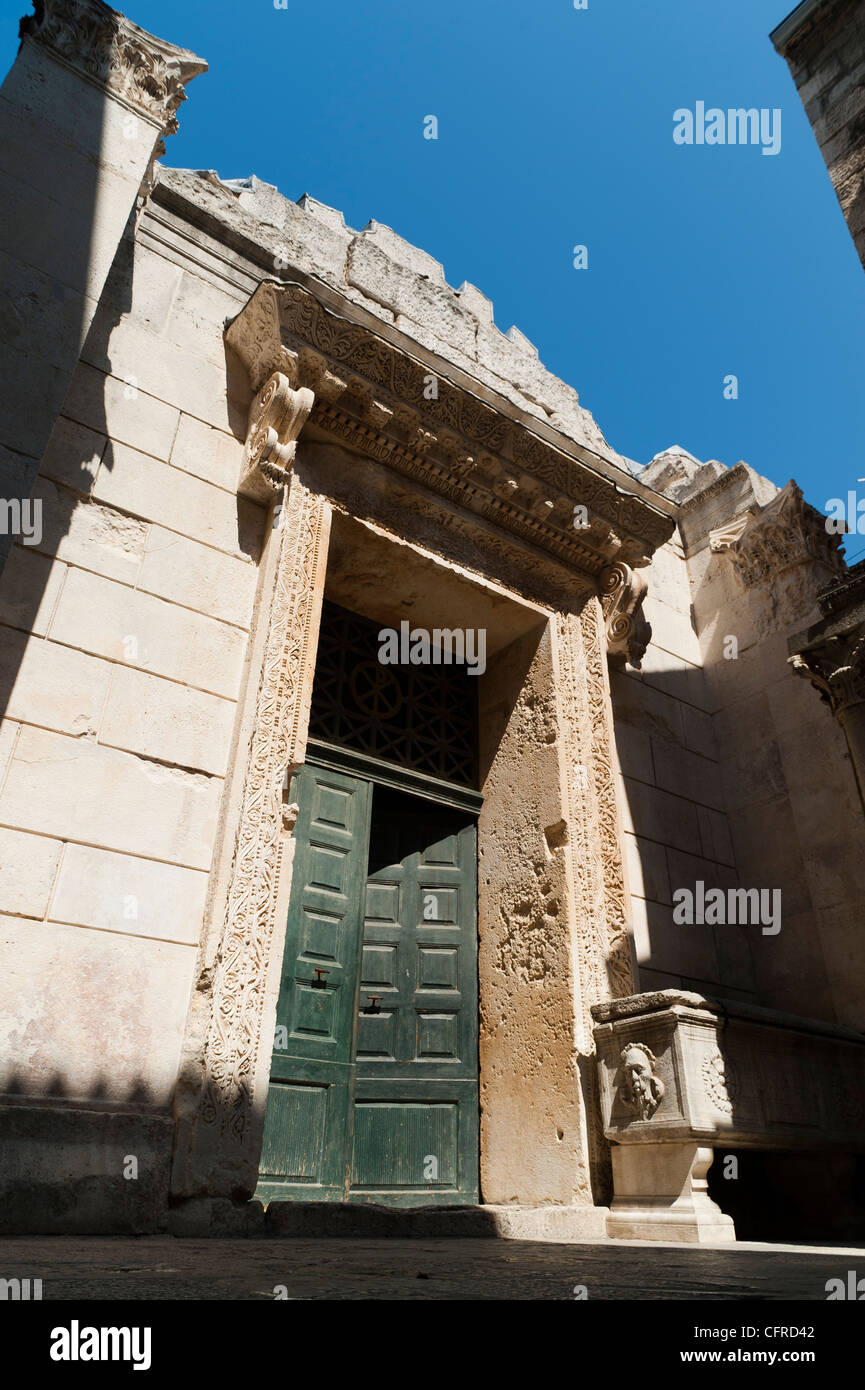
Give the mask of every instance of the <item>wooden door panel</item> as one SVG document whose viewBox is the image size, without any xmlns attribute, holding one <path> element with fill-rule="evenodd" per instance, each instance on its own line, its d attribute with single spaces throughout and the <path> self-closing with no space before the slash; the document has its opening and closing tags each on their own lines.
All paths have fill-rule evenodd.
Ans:
<svg viewBox="0 0 865 1390">
<path fill-rule="evenodd" d="M 360 938 L 360 911 L 366 874 L 371 788 L 368 781 L 307 765 L 298 772 L 294 794 L 300 808 L 295 833 L 295 853 L 258 1190 L 260 1199 L 344 1200 L 351 1147 L 355 1066 L 353 1048 Z"/>
<path fill-rule="evenodd" d="M 423 1202 L 470 1202 L 478 1200 L 477 1159 L 478 1094 L 477 1019 L 476 832 L 475 820 L 464 813 L 376 787 L 373 796 L 370 867 L 366 888 L 357 1041 L 357 1067 L 351 1199 L 415 1204 Z"/>
</svg>

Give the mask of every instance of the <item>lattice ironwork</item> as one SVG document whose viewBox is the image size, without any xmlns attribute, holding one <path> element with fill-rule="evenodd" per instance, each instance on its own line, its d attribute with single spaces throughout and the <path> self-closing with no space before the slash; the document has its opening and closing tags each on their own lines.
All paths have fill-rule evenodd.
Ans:
<svg viewBox="0 0 865 1390">
<path fill-rule="evenodd" d="M 468 787 L 477 786 L 477 677 L 468 675 L 464 665 L 384 665 L 378 661 L 380 625 L 326 600 L 323 606 L 309 729 L 310 736 Z"/>
</svg>

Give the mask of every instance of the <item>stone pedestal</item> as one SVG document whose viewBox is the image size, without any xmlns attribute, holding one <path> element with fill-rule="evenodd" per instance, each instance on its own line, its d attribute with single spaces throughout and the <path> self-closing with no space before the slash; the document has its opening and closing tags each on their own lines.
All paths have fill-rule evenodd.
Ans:
<svg viewBox="0 0 865 1390">
<path fill-rule="evenodd" d="M 607 1234 L 617 1238 L 659 1240 L 711 1244 L 735 1242 L 734 1223 L 708 1195 L 706 1175 L 714 1157 L 712 1148 L 689 1142 L 676 1144 L 634 1145 L 615 1145 L 611 1151 L 615 1194 L 607 1221 Z"/>
<path fill-rule="evenodd" d="M 726 1000 L 712 1000 L 693 993 L 670 990 L 613 1000 L 593 1007 L 604 1134 L 612 1143 L 613 1193 L 607 1233 L 621 1238 L 725 1244 L 735 1239 L 733 1223 L 708 1196 L 706 1177 L 717 1147 L 829 1153 L 865 1152 L 865 1037 L 846 1028 Z"/>
</svg>

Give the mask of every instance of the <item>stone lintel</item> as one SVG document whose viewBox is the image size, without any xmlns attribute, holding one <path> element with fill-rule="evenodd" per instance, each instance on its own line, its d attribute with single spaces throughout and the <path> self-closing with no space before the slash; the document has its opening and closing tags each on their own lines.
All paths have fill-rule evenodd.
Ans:
<svg viewBox="0 0 865 1390">
<path fill-rule="evenodd" d="M 604 567 L 618 561 L 632 569 L 648 565 L 655 549 L 671 537 L 675 523 L 634 493 L 626 492 L 563 449 L 558 449 L 500 409 L 451 380 L 446 362 L 440 374 L 376 330 L 335 312 L 309 289 L 296 283 L 264 281 L 226 331 L 226 341 L 246 365 L 253 390 L 259 390 L 276 371 L 283 374 L 294 389 L 312 388 L 316 399 L 310 418 L 317 428 L 358 452 L 364 452 L 554 555 L 566 564 L 596 578 Z M 585 509 L 579 529 L 573 524 L 577 505 Z"/>
</svg>

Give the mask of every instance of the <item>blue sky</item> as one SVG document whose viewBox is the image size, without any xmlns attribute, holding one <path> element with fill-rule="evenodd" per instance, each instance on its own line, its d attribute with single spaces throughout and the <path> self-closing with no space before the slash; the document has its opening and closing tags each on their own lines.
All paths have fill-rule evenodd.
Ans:
<svg viewBox="0 0 865 1390">
<path fill-rule="evenodd" d="M 515 324 L 538 346 L 543 363 L 577 389 L 613 446 L 641 463 L 671 443 L 731 465 L 742 458 L 780 485 L 793 475 L 816 506 L 848 491 L 865 472 L 865 392 L 862 387 L 865 278 L 791 77 L 767 36 L 793 6 L 793 0 L 593 0 L 579 12 L 570 0 L 352 0 L 274 8 L 273 0 L 129 0 L 129 17 L 162 37 L 195 50 L 212 69 L 194 82 L 164 162 L 181 167 L 214 168 L 225 178 L 255 173 L 295 199 L 305 192 L 342 210 L 350 226 L 382 221 L 441 260 L 449 283 L 473 282 L 493 300 L 498 327 Z M 774 158 L 751 146 L 676 146 L 672 112 L 701 100 L 709 107 L 782 108 L 782 149 Z M 17 47 L 17 0 L 0 23 L 0 61 L 8 68 Z M 730 372 L 739 378 L 739 400 L 724 400 L 722 379 Z M 589 268 L 574 270 L 572 247 L 588 246 Z M 423 118 L 438 116 L 439 140 L 423 139 Z"/>
</svg>

